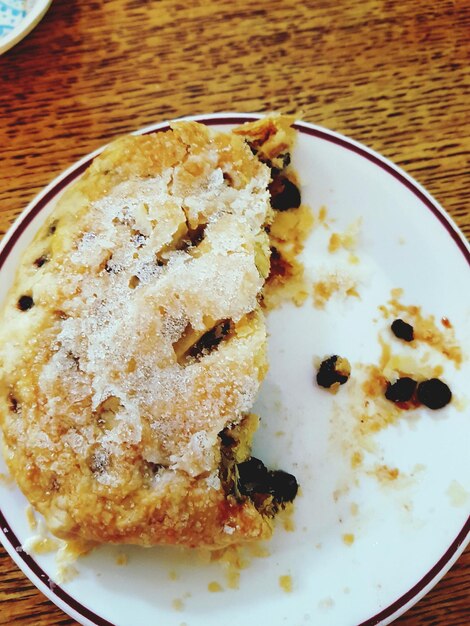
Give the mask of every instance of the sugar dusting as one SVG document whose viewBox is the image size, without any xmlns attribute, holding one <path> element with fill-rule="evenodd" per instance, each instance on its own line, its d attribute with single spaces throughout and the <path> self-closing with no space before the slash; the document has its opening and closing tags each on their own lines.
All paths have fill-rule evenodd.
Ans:
<svg viewBox="0 0 470 626">
<path fill-rule="evenodd" d="M 18 431 L 17 436 L 33 438 L 35 447 L 46 448 L 48 460 L 52 451 L 64 450 L 89 460 L 97 481 L 105 486 L 118 486 L 127 477 L 119 472 L 119 459 L 146 440 L 145 453 L 147 461 L 195 476 L 214 469 L 218 462 L 214 449 L 218 433 L 229 423 L 236 423 L 252 405 L 260 382 L 254 366 L 257 348 L 248 337 L 238 338 L 233 351 L 221 349 L 217 360 L 210 355 L 184 363 L 179 362 L 173 345 L 189 330 L 203 334 L 219 320 L 230 319 L 235 323 L 257 308 L 257 298 L 264 283 L 255 263 L 255 239 L 261 231 L 269 208 L 269 170 L 259 163 L 258 174 L 237 189 L 228 183 L 220 166 L 213 168 L 218 159 L 216 146 L 210 143 L 201 158 L 201 173 L 188 187 L 184 163 L 164 170 L 150 178 L 132 177 L 111 188 L 105 195 L 92 202 L 75 231 L 72 252 L 62 261 L 64 270 L 58 281 L 61 317 L 51 353 L 38 376 L 38 389 L 43 398 L 40 415 L 32 406 L 27 417 L 34 426 L 28 433 Z M 190 237 L 198 223 L 204 228 L 203 241 L 193 246 Z M 206 480 L 208 489 L 220 489 L 218 477 L 212 472 Z M 64 427 L 56 426 L 62 415 Z"/>
</svg>

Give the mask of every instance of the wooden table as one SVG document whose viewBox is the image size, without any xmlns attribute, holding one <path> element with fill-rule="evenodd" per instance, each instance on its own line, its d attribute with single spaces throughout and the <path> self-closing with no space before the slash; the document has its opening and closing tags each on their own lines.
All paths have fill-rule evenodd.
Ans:
<svg viewBox="0 0 470 626">
<path fill-rule="evenodd" d="M 468 1 L 388 0 L 267 0 L 171 1 L 114 0 L 110 2 L 55 0 L 43 22 L 22 42 L 0 59 L 0 234 L 4 233 L 16 216 L 42 187 L 77 159 L 117 135 L 165 119 L 202 112 L 279 110 L 298 114 L 305 119 L 358 139 L 396 162 L 419 181 L 440 201 L 466 234 L 470 235 L 469 191 L 469 59 L 470 5 Z M 470 553 L 469 549 L 435 589 L 396 623 L 411 626 L 428 624 L 458 626 L 470 623 Z M 4 551 L 0 549 L 0 624 L 76 624 L 31 586 Z"/>
</svg>

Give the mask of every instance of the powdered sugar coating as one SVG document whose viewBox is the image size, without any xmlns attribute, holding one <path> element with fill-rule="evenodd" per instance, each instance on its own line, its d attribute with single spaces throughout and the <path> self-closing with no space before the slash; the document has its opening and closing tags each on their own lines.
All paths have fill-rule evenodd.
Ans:
<svg viewBox="0 0 470 626">
<path fill-rule="evenodd" d="M 188 506 L 205 509 L 224 497 L 217 474 L 220 457 L 219 431 L 239 421 L 252 405 L 265 369 L 265 328 L 257 301 L 264 282 L 256 263 L 260 254 L 268 255 L 268 240 L 263 228 L 269 218 L 268 168 L 257 161 L 240 137 L 215 133 L 195 123 L 180 123 L 171 132 L 150 137 L 128 137 L 115 143 L 97 158 L 82 180 L 66 192 L 50 219 L 26 253 L 3 312 L 0 340 L 0 385 L 6 457 L 21 486 L 58 535 L 81 533 L 92 540 L 106 540 L 107 536 L 138 543 L 161 541 L 189 543 L 183 527 L 178 538 L 169 539 L 167 526 L 159 533 L 149 520 L 172 490 L 182 500 L 189 489 L 217 494 Z M 223 320 L 230 320 L 230 334 L 214 349 L 191 355 L 191 347 Z M 122 527 L 112 526 L 129 496 L 142 512 Z M 97 501 L 113 502 L 107 531 L 103 531 Z M 34 307 L 26 313 L 18 310 L 15 303 L 21 293 L 32 293 Z M 48 262 L 39 269 L 32 264 L 39 254 L 47 254 Z M 12 412 L 8 398 L 14 396 L 17 407 Z"/>
</svg>

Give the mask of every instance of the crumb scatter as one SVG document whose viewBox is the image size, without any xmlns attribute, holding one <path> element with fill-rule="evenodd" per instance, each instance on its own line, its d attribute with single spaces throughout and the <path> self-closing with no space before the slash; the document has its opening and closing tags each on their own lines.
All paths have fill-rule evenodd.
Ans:
<svg viewBox="0 0 470 626">
<path fill-rule="evenodd" d="M 279 585 L 282 590 L 287 593 L 291 593 L 293 589 L 293 583 L 291 575 L 282 575 L 280 576 L 279 577 Z"/>
<path fill-rule="evenodd" d="M 172 606 L 175 611 L 182 611 L 184 608 L 184 603 L 182 599 L 180 598 L 174 598 L 172 601 Z"/>
<path fill-rule="evenodd" d="M 354 543 L 355 539 L 355 538 L 354 534 L 350 533 L 346 533 L 342 535 L 342 537 L 343 543 L 348 546 L 350 546 Z"/>
</svg>

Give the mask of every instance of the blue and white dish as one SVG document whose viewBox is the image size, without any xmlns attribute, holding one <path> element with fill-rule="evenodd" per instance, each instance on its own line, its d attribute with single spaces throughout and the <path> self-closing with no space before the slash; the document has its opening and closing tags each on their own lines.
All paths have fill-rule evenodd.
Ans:
<svg viewBox="0 0 470 626">
<path fill-rule="evenodd" d="M 40 21 L 51 4 L 52 0 L 0 0 L 0 55 L 10 49 L 25 37 Z"/>
</svg>

